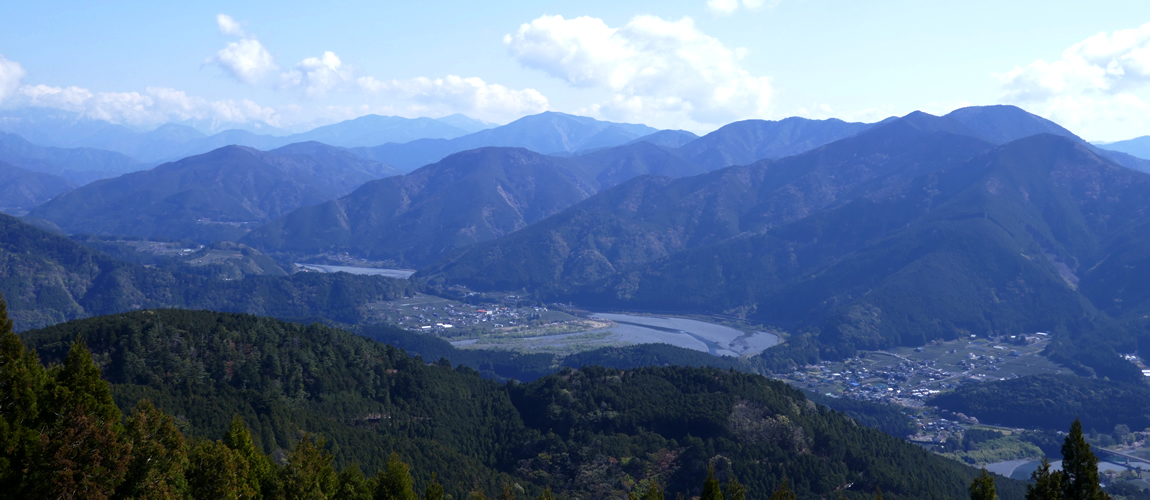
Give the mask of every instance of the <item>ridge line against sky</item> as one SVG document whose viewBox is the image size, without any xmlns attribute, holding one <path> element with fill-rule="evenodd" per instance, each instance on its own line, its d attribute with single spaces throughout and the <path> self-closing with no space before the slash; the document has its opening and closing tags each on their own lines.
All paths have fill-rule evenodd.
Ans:
<svg viewBox="0 0 1150 500">
<path fill-rule="evenodd" d="M 234 128 L 298 131 L 367 114 L 438 117 L 458 113 L 499 124 L 547 110 L 704 133 L 738 119 L 799 117 L 872 121 L 917 110 L 940 114 L 969 104 L 1014 104 L 1051 119 L 1091 140 L 1118 140 L 1150 134 L 1150 4 L 1102 0 L 1085 10 L 1081 3 L 1018 1 L 1008 6 L 976 0 L 958 5 L 925 6 L 911 1 L 877 0 L 861 6 L 846 0 L 706 0 L 620 3 L 592 0 L 581 2 L 406 5 L 348 2 L 322 8 L 305 2 L 225 4 L 209 2 L 177 6 L 122 2 L 97 6 L 67 0 L 15 5 L 0 20 L 0 110 L 31 106 L 56 108 L 143 129 L 169 122 L 187 123 L 208 132 Z"/>
</svg>

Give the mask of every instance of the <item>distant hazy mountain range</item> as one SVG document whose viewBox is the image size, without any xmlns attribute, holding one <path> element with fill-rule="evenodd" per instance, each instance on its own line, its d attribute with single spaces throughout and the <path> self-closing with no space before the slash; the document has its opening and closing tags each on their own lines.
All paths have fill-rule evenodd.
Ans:
<svg viewBox="0 0 1150 500">
<path fill-rule="evenodd" d="M 1098 147 L 1105 150 L 1124 153 L 1138 158 L 1150 160 L 1150 136 L 1143 136 L 1132 139 L 1122 141 L 1094 144 Z"/>
<path fill-rule="evenodd" d="M 68 233 L 107 234 L 194 239 L 205 242 L 238 238 L 255 226 L 304 206 L 320 203 L 344 195 L 368 181 L 397 173 L 393 168 L 350 154 L 345 150 L 313 142 L 296 144 L 265 152 L 246 147 L 230 146 L 151 169 L 93 183 L 62 195 L 33 210 L 29 215 L 53 222 Z"/>
<path fill-rule="evenodd" d="M 390 142 L 406 142 L 423 138 L 454 138 L 495 126 L 458 114 L 438 119 L 369 115 L 321 127 L 300 134 L 261 134 L 247 130 L 235 129 L 207 135 L 188 125 L 167 124 L 148 132 L 139 132 L 125 127 L 63 111 L 40 108 L 26 108 L 0 113 L 0 131 L 19 135 L 30 142 L 45 146 L 68 148 L 84 147 L 113 151 L 132 157 L 141 162 L 157 163 L 203 153 L 228 145 L 238 145 L 267 150 L 293 143 L 315 141 L 338 147 L 374 146 Z"/>
</svg>

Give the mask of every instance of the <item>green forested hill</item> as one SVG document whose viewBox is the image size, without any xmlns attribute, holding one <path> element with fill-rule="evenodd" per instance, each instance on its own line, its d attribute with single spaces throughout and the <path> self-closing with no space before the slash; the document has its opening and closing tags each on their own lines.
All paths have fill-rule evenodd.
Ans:
<svg viewBox="0 0 1150 500">
<path fill-rule="evenodd" d="M 331 251 L 346 252 L 373 260 L 390 260 L 401 266 L 424 265 L 455 248 L 505 235 L 546 217 L 588 197 L 596 191 L 593 182 L 583 178 L 570 160 L 551 157 L 516 148 L 484 148 L 455 154 L 404 176 L 396 176 L 367 183 L 344 198 L 297 210 L 258 229 L 244 238 L 243 242 L 266 252 L 293 255 L 309 255 Z"/>
<path fill-rule="evenodd" d="M 1020 377 L 1008 380 L 964 384 L 954 391 L 938 395 L 929 403 L 949 410 L 974 416 L 985 422 L 1026 428 L 1039 427 L 1051 430 L 1061 430 L 1065 421 L 1080 418 L 1085 428 L 1110 433 L 1117 424 L 1124 424 L 1134 429 L 1142 429 L 1150 426 L 1150 389 L 1144 385 L 1072 376 L 1044 375 Z"/>
<path fill-rule="evenodd" d="M 992 146 L 980 140 L 951 133 L 955 125 L 935 116 L 916 114 L 878 126 L 863 133 L 793 157 L 730 168 L 703 175 L 673 180 L 644 176 L 605 191 L 554 216 L 502 238 L 465 249 L 422 269 L 419 275 L 479 289 L 517 290 L 523 288 L 544 295 L 563 295 L 573 289 L 686 250 L 706 246 L 798 220 L 856 198 L 890 189 L 918 176 L 967 159 Z"/>
<path fill-rule="evenodd" d="M 233 414 L 241 414 L 261 447 L 270 452 L 293 445 L 302 430 L 320 433 L 328 439 L 338 465 L 356 460 L 371 474 L 393 450 L 412 465 L 420 490 L 434 471 L 456 496 L 478 487 L 493 496 L 502 480 L 518 482 L 530 495 L 548 485 L 561 497 L 615 497 L 657 481 L 671 493 L 696 494 L 709 464 L 723 477 L 732 474 L 749 487 L 749 498 L 766 498 L 786 476 L 802 497 L 834 495 L 839 487 L 848 498 L 870 498 L 879 486 L 886 498 L 965 498 L 974 470 L 852 421 L 806 399 L 800 392 L 759 376 L 709 368 L 569 369 L 528 384 L 496 385 L 469 369 L 407 357 L 401 350 L 319 325 L 304 326 L 251 316 L 200 311 L 158 310 L 87 319 L 25 333 L 22 338 L 47 362 L 63 359 L 73 338 L 83 335 L 122 409 L 145 397 L 184 423 L 189 434 L 219 438 Z M 1021 483 L 998 479 L 1001 498 L 1021 498 Z"/>
<path fill-rule="evenodd" d="M 266 222 L 302 206 L 325 202 L 348 193 L 368 181 L 394 173 L 390 167 L 358 157 L 344 150 L 316 143 L 293 144 L 267 153 L 239 146 L 229 146 L 150 169 L 96 182 L 70 192 L 36 208 L 32 216 L 52 221 L 68 233 L 106 234 L 194 239 L 204 243 L 243 236 L 252 224 Z"/>
<path fill-rule="evenodd" d="M 322 318 L 345 323 L 358 323 L 363 317 L 362 307 L 366 303 L 399 298 L 413 291 L 410 281 L 342 273 L 330 274 L 299 273 L 291 276 L 250 276 L 244 279 L 227 281 L 204 275 L 178 272 L 180 268 L 163 269 L 122 262 L 63 237 L 40 230 L 9 216 L 0 214 L 0 292 L 8 299 L 11 316 L 18 330 L 39 327 L 73 319 L 145 308 L 165 307 L 200 308 L 268 315 L 284 318 Z"/>
</svg>

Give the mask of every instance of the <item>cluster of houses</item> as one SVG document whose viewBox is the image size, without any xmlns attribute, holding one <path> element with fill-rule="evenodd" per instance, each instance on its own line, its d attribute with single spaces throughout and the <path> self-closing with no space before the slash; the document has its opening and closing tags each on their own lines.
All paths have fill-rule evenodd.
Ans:
<svg viewBox="0 0 1150 500">
<path fill-rule="evenodd" d="M 547 311 L 546 307 L 515 308 L 493 305 L 470 306 L 464 304 L 458 305 L 449 303 L 445 305 L 411 306 L 411 314 L 396 319 L 399 324 L 410 330 L 425 333 L 446 333 L 452 329 L 468 327 L 472 328 L 495 329 L 520 325 L 540 318 L 539 313 Z"/>
</svg>

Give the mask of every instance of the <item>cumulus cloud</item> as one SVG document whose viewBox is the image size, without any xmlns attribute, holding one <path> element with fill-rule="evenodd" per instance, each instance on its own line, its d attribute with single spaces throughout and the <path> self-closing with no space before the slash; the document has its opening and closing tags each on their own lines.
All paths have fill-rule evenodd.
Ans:
<svg viewBox="0 0 1150 500">
<path fill-rule="evenodd" d="M 247 36 L 241 24 L 228 15 L 221 13 L 217 15 L 217 24 L 221 34 L 240 37 Z"/>
<path fill-rule="evenodd" d="M 741 7 L 750 10 L 758 10 L 764 7 L 773 7 L 777 5 L 780 0 L 708 0 L 706 3 L 707 8 L 714 13 L 722 15 L 731 15 Z"/>
<path fill-rule="evenodd" d="M 691 18 L 669 21 L 653 16 L 638 16 L 620 28 L 611 28 L 601 19 L 589 17 L 566 19 L 560 16 L 543 16 L 521 26 L 515 34 L 505 36 L 504 41 L 509 51 L 522 65 L 543 71 L 574 86 L 608 89 L 614 95 L 606 101 L 587 110 L 611 119 L 638 120 L 662 126 L 682 128 L 703 128 L 736 120 L 765 116 L 772 102 L 772 90 L 769 77 L 752 75 L 740 64 L 746 50 L 728 48 L 719 40 L 700 31 Z"/>
<path fill-rule="evenodd" d="M 996 76 L 1001 84 L 1005 101 L 1030 106 L 1041 114 L 1065 123 L 1084 125 L 1092 122 L 1142 120 L 1147 105 L 1135 92 L 1150 83 L 1150 22 L 1138 28 L 1099 33 L 1071 46 L 1064 51 L 1059 59 L 1051 61 L 1040 59 Z"/>
<path fill-rule="evenodd" d="M 21 64 L 8 59 L 0 54 L 0 103 L 2 103 L 15 93 L 26 73 Z"/>
<path fill-rule="evenodd" d="M 264 123 L 279 127 L 280 115 L 272 108 L 263 107 L 249 100 L 224 100 L 210 101 L 202 97 L 190 96 L 179 90 L 163 87 L 148 87 L 145 92 L 95 92 L 79 87 L 55 87 L 44 85 L 30 85 L 19 88 L 18 97 L 21 105 L 62 109 L 78 113 L 86 117 L 135 127 L 149 127 L 167 122 L 195 120 L 209 121 L 214 129 L 230 124 Z"/>
<path fill-rule="evenodd" d="M 248 35 L 237 21 L 225 14 L 217 14 L 217 24 L 221 34 L 242 38 L 237 41 L 230 42 L 213 57 L 207 59 L 207 63 L 217 65 L 241 83 L 256 84 L 268 74 L 278 68 L 271 53 L 253 36 Z"/>
<path fill-rule="evenodd" d="M 281 86 L 286 88 L 301 89 L 307 96 L 315 98 L 326 96 L 332 90 L 340 86 L 352 79 L 352 71 L 344 65 L 338 56 L 330 51 L 325 51 L 321 57 L 310 57 L 303 60 L 293 69 L 281 74 Z"/>
<path fill-rule="evenodd" d="M 276 69 L 273 57 L 259 41 L 253 38 L 246 38 L 235 42 L 231 42 L 217 53 L 217 55 L 208 61 L 214 63 L 225 70 L 229 74 L 242 83 L 255 84 L 270 72 Z"/>
<path fill-rule="evenodd" d="M 538 113 L 549 109 L 549 103 L 546 97 L 534 89 L 511 89 L 502 85 L 489 83 L 477 77 L 466 78 L 452 75 L 441 78 L 427 78 L 397 79 L 382 81 L 370 76 L 358 78 L 357 83 L 365 92 L 382 94 L 393 100 L 410 101 L 409 111 L 427 115 L 461 113 L 490 121 L 506 121 L 528 114 Z"/>
</svg>

